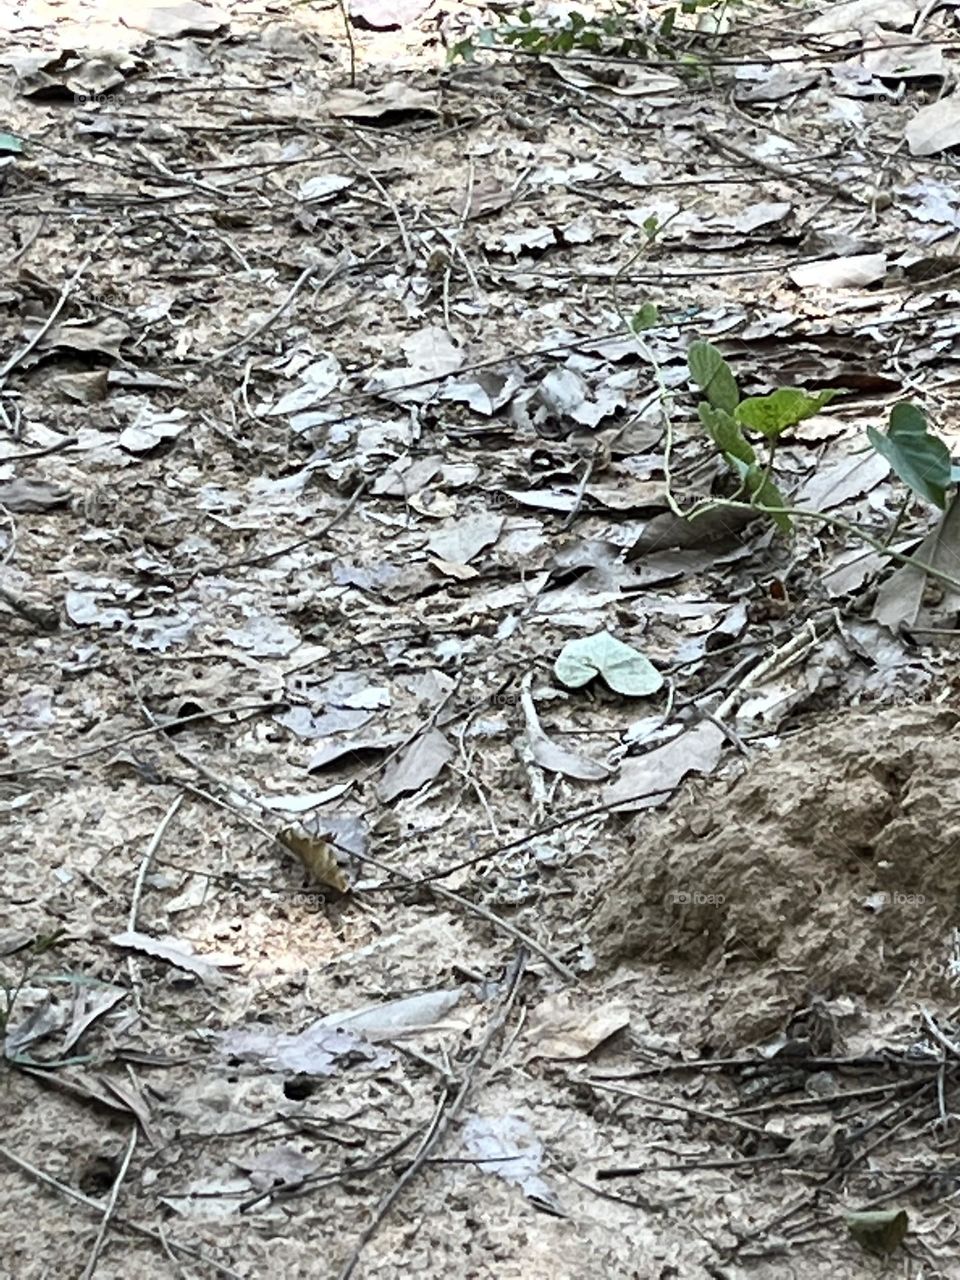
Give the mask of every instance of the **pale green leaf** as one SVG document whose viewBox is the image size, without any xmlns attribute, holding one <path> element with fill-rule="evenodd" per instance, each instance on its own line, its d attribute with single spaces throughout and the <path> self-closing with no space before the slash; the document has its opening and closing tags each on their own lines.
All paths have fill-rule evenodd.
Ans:
<svg viewBox="0 0 960 1280">
<path fill-rule="evenodd" d="M 750 397 L 739 404 L 736 411 L 737 421 L 743 426 L 761 433 L 768 438 L 774 438 L 787 429 L 816 414 L 839 393 L 835 390 L 827 390 L 811 395 L 797 388 L 781 388 L 766 396 Z"/>
<path fill-rule="evenodd" d="M 568 688 L 580 688 L 599 675 L 613 691 L 635 698 L 655 693 L 663 684 L 663 677 L 643 654 L 606 632 L 602 632 L 568 642 L 557 657 L 554 668 L 557 679 Z"/>
</svg>

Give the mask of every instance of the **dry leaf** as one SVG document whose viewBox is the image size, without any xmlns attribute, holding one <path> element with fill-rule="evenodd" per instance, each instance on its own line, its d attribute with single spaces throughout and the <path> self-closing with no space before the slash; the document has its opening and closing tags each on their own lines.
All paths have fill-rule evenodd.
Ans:
<svg viewBox="0 0 960 1280">
<path fill-rule="evenodd" d="M 404 751 L 386 767 L 383 777 L 377 786 L 377 794 L 383 803 L 388 803 L 399 795 L 419 790 L 424 784 L 434 779 L 455 754 L 452 745 L 439 729 L 434 728 L 421 735 Z"/>
<path fill-rule="evenodd" d="M 109 941 L 116 946 L 136 950 L 165 961 L 198 977 L 209 986 L 222 986 L 225 980 L 217 965 L 236 965 L 240 963 L 236 958 L 202 957 L 193 954 L 186 942 L 173 938 L 158 939 L 137 931 L 127 931 L 110 937 Z"/>
<path fill-rule="evenodd" d="M 882 253 L 856 255 L 806 263 L 792 269 L 788 273 L 791 280 L 801 289 L 820 288 L 830 288 L 835 289 L 861 287 L 877 282 L 885 276 L 887 268 L 887 255 Z"/>
<path fill-rule="evenodd" d="M 530 1046 L 527 1060 L 541 1058 L 572 1060 L 584 1058 L 612 1036 L 629 1025 L 630 1015 L 628 1006 L 611 1001 L 593 1009 L 578 1010 L 572 1006 L 570 998 L 565 992 L 547 997 L 532 1014 L 526 1038 Z"/>
<path fill-rule="evenodd" d="M 627 812 L 654 806 L 664 802 L 688 773 L 708 774 L 713 771 L 719 762 L 725 738 L 724 732 L 710 721 L 704 721 L 644 755 L 624 760 L 619 778 L 601 793 L 604 804 L 617 805 L 618 811 Z"/>
<path fill-rule="evenodd" d="M 0 506 L 13 513 L 41 513 L 63 506 L 69 501 L 70 493 L 59 485 L 43 481 L 35 481 L 19 478 L 6 482 L 0 482 Z"/>
<path fill-rule="evenodd" d="M 279 832 L 277 839 L 295 854 L 308 874 L 311 884 L 321 887 L 332 889 L 339 893 L 347 893 L 351 886 L 339 863 L 335 852 L 325 840 L 292 827 Z"/>
</svg>

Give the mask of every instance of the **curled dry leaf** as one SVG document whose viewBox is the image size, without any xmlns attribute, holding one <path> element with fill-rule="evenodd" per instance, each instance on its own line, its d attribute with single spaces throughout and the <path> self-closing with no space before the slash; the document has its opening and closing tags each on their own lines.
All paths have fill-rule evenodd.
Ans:
<svg viewBox="0 0 960 1280">
<path fill-rule="evenodd" d="M 333 848 L 323 839 L 309 834 L 292 826 L 278 834 L 279 841 L 294 853 L 307 872 L 311 885 L 334 890 L 338 893 L 347 893 L 350 885 Z"/>
</svg>

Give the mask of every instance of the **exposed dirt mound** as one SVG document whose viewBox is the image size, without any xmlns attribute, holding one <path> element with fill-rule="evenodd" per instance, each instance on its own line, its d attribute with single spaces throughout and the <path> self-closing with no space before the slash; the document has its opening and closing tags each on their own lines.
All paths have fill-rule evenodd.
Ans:
<svg viewBox="0 0 960 1280">
<path fill-rule="evenodd" d="M 612 885 L 595 921 L 594 938 L 601 963 L 657 961 L 672 964 L 723 967 L 729 979 L 735 966 L 745 979 L 833 995 L 884 996 L 901 987 L 932 992 L 958 980 L 951 963 L 960 910 L 960 719 L 951 711 L 912 706 L 853 713 L 819 723 L 769 755 L 758 756 L 736 780 L 690 791 L 674 811 L 643 826 L 624 876 Z"/>
</svg>

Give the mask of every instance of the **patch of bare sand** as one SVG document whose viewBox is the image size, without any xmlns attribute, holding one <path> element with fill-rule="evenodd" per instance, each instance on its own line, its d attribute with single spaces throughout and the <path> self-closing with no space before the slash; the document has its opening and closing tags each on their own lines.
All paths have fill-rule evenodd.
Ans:
<svg viewBox="0 0 960 1280">
<path fill-rule="evenodd" d="M 847 994 L 883 1001 L 897 992 L 914 999 L 947 994 L 957 981 L 952 962 L 960 896 L 960 717 L 953 711 L 920 706 L 855 712 L 814 723 L 771 755 L 756 756 L 734 780 L 691 788 L 671 813 L 645 820 L 623 874 L 609 889 L 595 920 L 594 935 L 601 968 L 652 962 L 713 975 L 726 994 L 718 1026 L 722 1039 L 742 1043 L 769 1033 L 813 995 L 828 999 Z"/>
</svg>

